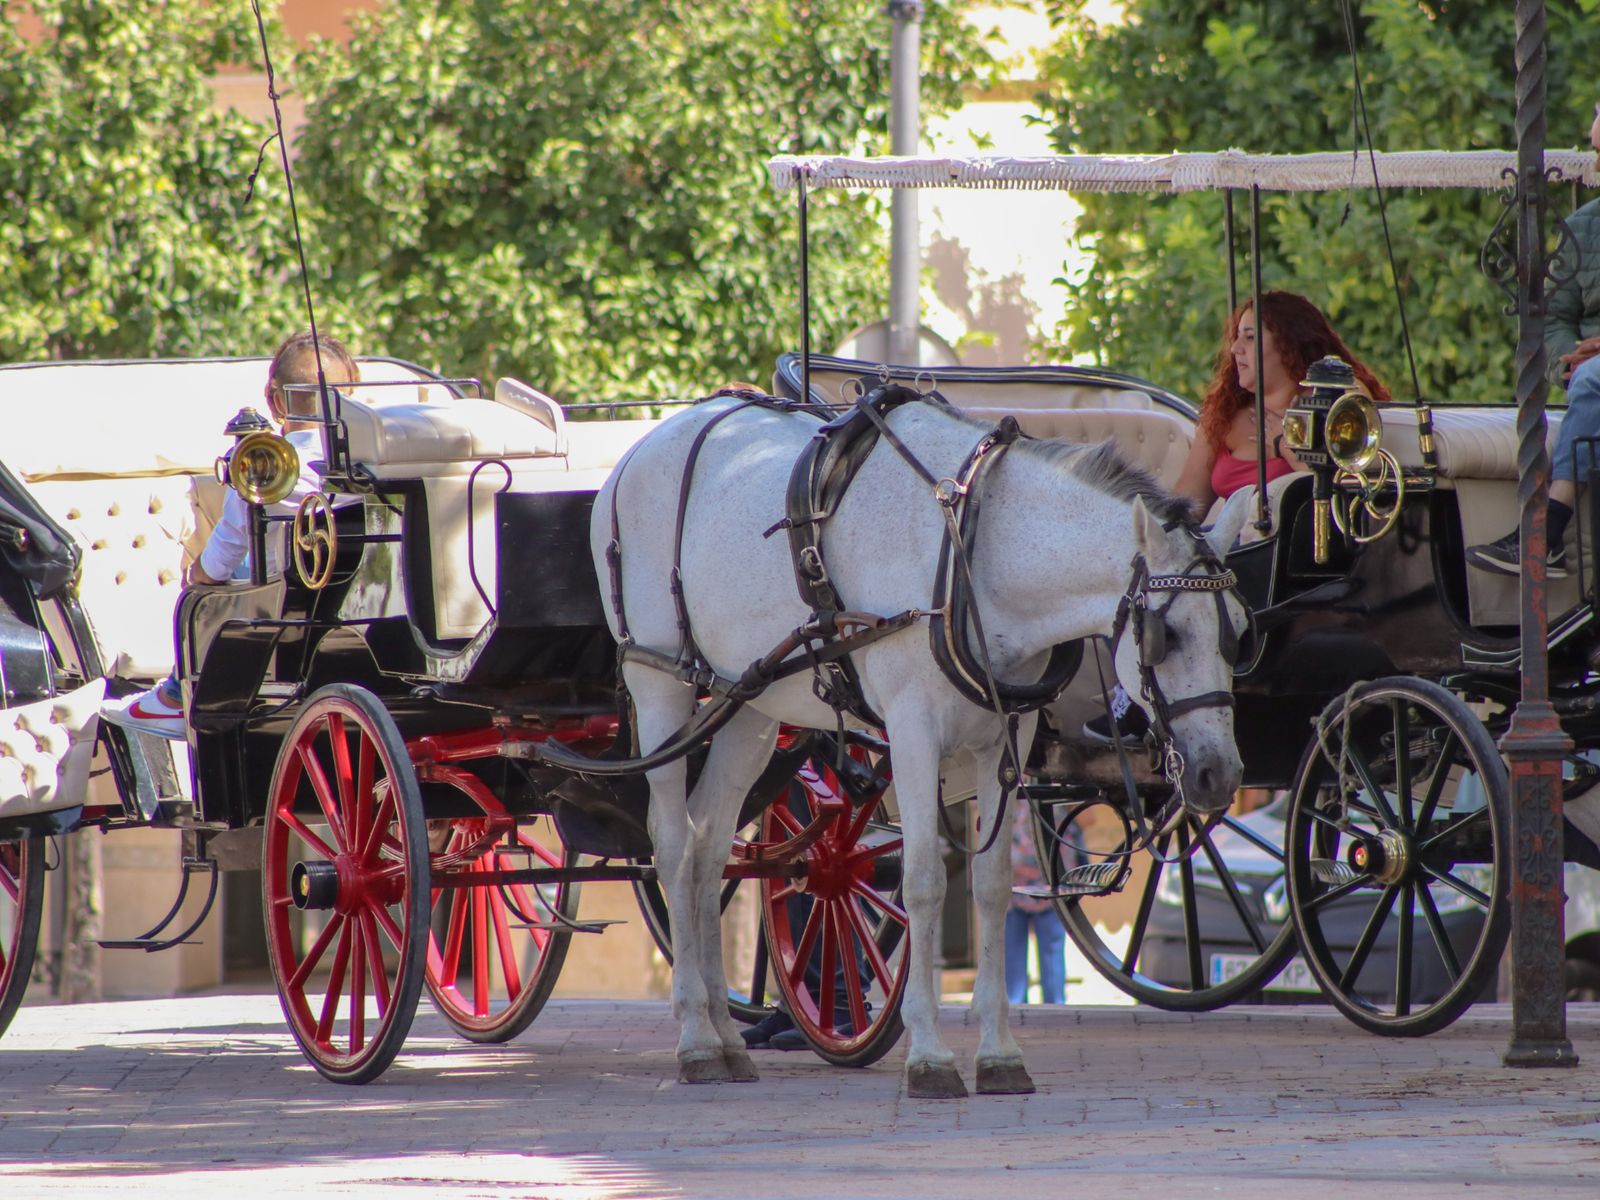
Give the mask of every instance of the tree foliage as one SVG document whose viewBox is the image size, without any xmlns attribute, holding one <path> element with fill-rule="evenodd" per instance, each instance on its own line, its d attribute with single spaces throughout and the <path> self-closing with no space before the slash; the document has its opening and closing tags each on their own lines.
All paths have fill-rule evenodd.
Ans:
<svg viewBox="0 0 1600 1200">
<path fill-rule="evenodd" d="M 1045 65 L 1053 139 L 1061 151 L 1158 153 L 1239 148 L 1254 152 L 1296 153 L 1351 148 L 1355 87 L 1338 0 L 1129 0 L 1125 25 L 1099 29 L 1083 14 L 1083 0 L 1050 0 L 1060 36 Z M 1092 255 L 1087 270 L 1066 281 L 1072 297 L 1057 349 L 1140 373 L 1197 396 L 1210 372 L 1228 301 L 1221 198 L 1205 194 L 1184 197 L 1088 196 L 1076 235 Z M 1362 85 L 1376 150 L 1512 148 L 1513 144 L 1513 7 L 1495 0 L 1355 0 Z M 1424 397 L 1436 400 L 1504 402 L 1513 394 L 1514 321 L 1503 312 L 1508 299 L 1478 268 L 1478 252 L 1503 208 L 1499 194 L 1415 190 L 1386 192 L 1387 214 Z M 1348 342 L 1403 397 L 1411 391 L 1377 197 L 1360 190 L 1347 194 L 1263 197 L 1263 285 L 1301 291 L 1323 306 Z M 1600 91 L 1589 68 L 1600 49 L 1600 0 L 1551 0 L 1549 7 L 1549 130 L 1554 146 L 1583 145 Z M 1240 296 L 1248 296 L 1248 196 L 1238 199 Z M 1565 188 L 1552 194 L 1562 212 L 1571 200 Z"/>
<path fill-rule="evenodd" d="M 221 64 L 251 55 L 249 8 L 197 0 L 113 4 L 90 0 L 0 0 L 0 360 L 259 351 L 292 317 L 280 281 L 287 266 L 287 213 L 272 183 L 257 202 L 245 206 L 246 181 L 264 133 L 253 123 L 216 108 L 207 80 Z M 42 36 L 23 40 L 23 21 L 32 16 L 42 27 Z"/>
<path fill-rule="evenodd" d="M 319 212 L 317 255 L 339 307 L 339 321 L 364 346 L 487 376 L 515 371 L 572 402 L 702 393 L 729 378 L 759 380 L 800 335 L 797 226 L 794 199 L 772 191 L 763 164 L 773 152 L 849 147 L 885 149 L 890 25 L 879 0 L 688 3 L 683 0 L 396 0 L 362 21 L 347 46 L 323 45 L 300 64 L 309 121 L 299 144 L 299 173 Z M 817 196 L 811 221 L 813 335 L 820 344 L 879 314 L 886 295 L 883 235 L 873 208 Z M 930 108 L 949 107 L 988 61 L 954 2 L 928 6 L 922 91 Z"/>
</svg>

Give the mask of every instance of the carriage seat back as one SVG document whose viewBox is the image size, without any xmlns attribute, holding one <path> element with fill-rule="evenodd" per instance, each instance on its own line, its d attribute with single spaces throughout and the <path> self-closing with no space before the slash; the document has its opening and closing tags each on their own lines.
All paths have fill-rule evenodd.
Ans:
<svg viewBox="0 0 1600 1200">
<path fill-rule="evenodd" d="M 37 702 L 0 710 L 0 821 L 70 808 L 84 803 L 97 729 L 97 716 L 105 688 L 105 680 L 95 679 L 74 691 Z"/>
<path fill-rule="evenodd" d="M 1432 416 L 1438 475 L 1440 479 L 1517 480 L 1516 409 L 1508 407 L 1432 408 Z M 1403 466 L 1418 467 L 1424 465 L 1417 435 L 1417 410 L 1407 405 L 1392 405 L 1383 407 L 1383 446 L 1395 454 Z M 1548 412 L 1547 449 L 1552 449 L 1559 431 L 1562 409 Z"/>
<path fill-rule="evenodd" d="M 345 397 L 341 406 L 352 461 L 368 468 L 379 478 L 402 478 L 416 473 L 417 466 L 556 456 L 565 452 L 565 420 L 559 405 L 529 386 L 507 378 L 497 385 L 494 400 L 462 398 L 436 402 L 384 403 L 381 396 Z"/>
<path fill-rule="evenodd" d="M 1174 414 L 1154 409 L 1069 407 L 1055 408 L 1012 408 L 1010 391 L 1006 392 L 1006 408 L 973 406 L 965 409 L 966 414 L 985 421 L 997 421 L 1007 414 L 1015 417 L 1026 435 L 1078 443 L 1113 442 L 1123 458 L 1149 472 L 1163 487 L 1170 489 L 1179 478 L 1193 439 L 1193 427 Z M 1131 393 L 1119 393 L 1117 399 L 1125 399 Z"/>
</svg>

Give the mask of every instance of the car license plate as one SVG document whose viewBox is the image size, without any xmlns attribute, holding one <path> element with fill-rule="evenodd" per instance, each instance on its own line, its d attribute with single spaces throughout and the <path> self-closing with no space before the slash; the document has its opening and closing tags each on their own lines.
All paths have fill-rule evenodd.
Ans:
<svg viewBox="0 0 1600 1200">
<path fill-rule="evenodd" d="M 1300 957 L 1295 957 L 1288 963 L 1280 974 L 1266 986 L 1266 990 L 1307 994 L 1319 994 L 1321 989 L 1306 963 Z M 1247 955 L 1213 954 L 1210 960 L 1210 986 L 1218 986 L 1242 973 L 1257 961 L 1255 957 Z"/>
</svg>

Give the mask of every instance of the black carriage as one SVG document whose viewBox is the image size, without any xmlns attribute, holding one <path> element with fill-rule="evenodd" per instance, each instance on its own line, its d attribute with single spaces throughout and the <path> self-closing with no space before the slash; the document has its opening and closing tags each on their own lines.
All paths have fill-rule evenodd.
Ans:
<svg viewBox="0 0 1600 1200">
<path fill-rule="evenodd" d="M 1329 363 L 1286 417 L 1285 438 L 1313 468 L 1260 491 L 1260 515 L 1226 559 L 1255 618 L 1235 668 L 1235 731 L 1256 805 L 1237 806 L 1215 826 L 1181 815 L 1160 826 L 1171 790 L 1152 761 L 1124 762 L 1079 734 L 1085 719 L 1103 711 L 1103 690 L 1087 666 L 1046 712 L 1029 786 L 1040 858 L 1052 873 L 1057 907 L 1077 947 L 1107 980 L 1134 998 L 1166 1009 L 1201 1010 L 1244 999 L 1325 995 L 1354 1021 L 1380 1034 L 1425 1034 L 1445 1026 L 1475 1000 L 1493 996 L 1512 918 L 1508 772 L 1497 748 L 1522 691 L 1517 580 L 1470 569 L 1463 550 L 1516 525 L 1518 461 L 1515 407 L 1371 404 Z M 1027 434 L 1108 441 L 1170 486 L 1194 432 L 1192 403 L 1131 375 L 1074 368 L 889 368 L 816 356 L 793 356 L 780 367 L 780 389 L 836 402 L 881 377 L 930 388 L 977 416 L 1015 415 Z M 800 193 L 820 187 L 1013 187 L 1166 192 L 1210 187 L 1225 192 L 1232 248 L 1232 196 L 1271 188 L 1343 189 L 1352 183 L 1349 154 L 1278 157 L 1232 153 L 1140 157 L 1069 156 L 1029 160 L 778 158 L 770 163 L 774 184 Z M 1596 560 L 1584 542 L 1599 517 L 1591 508 L 1574 525 L 1575 577 L 1551 585 L 1549 655 L 1552 702 L 1576 748 L 1564 765 L 1562 793 L 1574 801 L 1596 784 Z M 1502 186 L 1513 156 L 1483 152 L 1466 155 L 1377 155 L 1357 167 L 1369 186 Z M 1593 891 L 1581 864 L 1600 868 L 1600 850 L 1569 822 L 1566 844 L 1572 890 Z M 1574 180 L 1592 177 L 1589 155 L 1551 154 L 1552 169 Z"/>
<path fill-rule="evenodd" d="M 648 926 L 670 955 L 664 905 L 650 865 L 643 779 L 592 779 L 541 762 L 540 747 L 553 741 L 592 757 L 632 750 L 587 537 L 592 497 L 618 457 L 653 421 L 567 422 L 563 409 L 531 388 L 503 379 L 490 397 L 472 381 L 436 380 L 417 370 L 408 381 L 334 383 L 324 400 L 322 487 L 289 517 L 268 516 L 267 505 L 289 488 L 299 467 L 283 439 L 266 432 L 241 437 L 225 462 L 230 485 L 252 502 L 252 578 L 184 592 L 172 621 L 187 724 L 188 780 L 160 739 L 76 714 L 70 759 L 60 754 L 50 787 L 12 788 L 0 823 L 0 1030 L 20 1003 L 35 953 L 50 840 L 76 830 L 147 826 L 185 831 L 186 882 L 232 864 L 261 862 L 268 951 L 284 1012 L 304 1055 L 330 1080 L 363 1083 L 385 1070 L 405 1039 L 423 988 L 461 1037 L 503 1042 L 527 1027 L 550 995 L 572 936 L 602 929 L 577 913 L 584 880 L 632 880 Z M 825 737 L 790 734 L 747 802 L 729 879 L 758 881 L 766 938 L 736 1009 L 752 1020 L 781 995 L 818 1052 L 839 1064 L 871 1063 L 895 1043 L 905 968 L 904 914 L 897 901 L 898 837 L 885 797 L 889 772 L 881 744 L 864 736 L 841 748 Z M 80 549 L 22 482 L 0 476 L 1 590 L 7 713 L 48 723 L 52 706 L 95 686 L 107 669 L 75 584 Z M 161 927 L 119 944 L 149 950 L 181 943 L 183 895 Z M 113 774 L 118 804 L 87 804 L 83 786 L 89 767 Z"/>
</svg>

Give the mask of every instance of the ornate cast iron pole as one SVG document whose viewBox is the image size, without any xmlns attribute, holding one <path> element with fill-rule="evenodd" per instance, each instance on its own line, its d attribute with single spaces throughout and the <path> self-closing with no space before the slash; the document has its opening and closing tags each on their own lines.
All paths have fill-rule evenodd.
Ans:
<svg viewBox="0 0 1600 1200">
<path fill-rule="evenodd" d="M 1546 518 L 1550 465 L 1546 444 L 1545 280 L 1549 264 L 1545 249 L 1546 182 L 1544 164 L 1546 117 L 1545 0 L 1517 0 L 1515 14 L 1517 174 L 1516 193 L 1518 342 L 1515 354 L 1521 554 L 1521 698 L 1501 746 L 1511 766 L 1512 1039 L 1502 1061 L 1509 1066 L 1573 1066 L 1578 1062 L 1566 1032 L 1563 968 L 1563 857 L 1560 790 L 1562 758 L 1571 745 L 1548 698 Z"/>
</svg>

